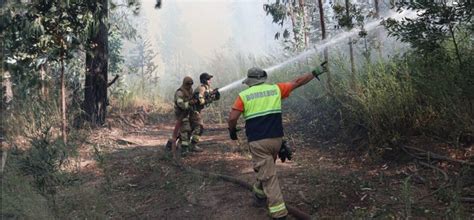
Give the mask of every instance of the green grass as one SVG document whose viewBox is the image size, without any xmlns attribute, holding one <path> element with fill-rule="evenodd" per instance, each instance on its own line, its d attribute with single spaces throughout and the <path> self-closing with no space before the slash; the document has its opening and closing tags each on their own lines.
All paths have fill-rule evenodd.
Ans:
<svg viewBox="0 0 474 220">
<path fill-rule="evenodd" d="M 31 184 L 32 178 L 23 174 L 16 166 L 17 159 L 13 154 L 9 154 L 5 170 L 1 177 L 2 186 L 1 189 L 1 219 L 54 219 L 54 212 L 49 208 L 50 203 L 46 197 L 45 197 Z"/>
</svg>

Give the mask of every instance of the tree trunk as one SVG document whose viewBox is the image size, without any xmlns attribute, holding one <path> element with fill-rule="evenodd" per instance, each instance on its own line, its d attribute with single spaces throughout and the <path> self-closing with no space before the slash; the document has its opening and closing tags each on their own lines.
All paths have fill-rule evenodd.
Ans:
<svg viewBox="0 0 474 220">
<path fill-rule="evenodd" d="M 300 40 L 298 36 L 298 32 L 296 26 L 297 24 L 293 6 L 290 5 L 289 8 L 289 12 L 292 24 L 292 27 L 293 35 L 296 45 L 297 50 L 298 48 L 299 42 Z"/>
<path fill-rule="evenodd" d="M 319 13 L 320 17 L 320 24 L 322 40 L 324 40 L 327 38 L 326 31 L 325 23 L 324 12 L 323 4 L 322 0 L 318 0 Z M 329 89 L 330 92 L 332 92 L 331 79 L 331 75 L 329 69 L 329 65 L 326 66 L 328 66 L 327 81 L 327 85 Z M 324 61 L 327 62 L 328 62 L 329 57 L 328 52 L 328 47 L 324 48 Z"/>
<path fill-rule="evenodd" d="M 100 0 L 101 8 L 99 16 L 99 31 L 98 31 L 90 36 L 89 43 L 90 47 L 88 52 L 86 54 L 86 68 L 85 93 L 83 107 L 87 121 L 91 122 L 92 126 L 101 125 L 105 122 L 107 99 L 107 85 L 108 81 L 107 77 L 108 67 L 108 29 L 106 24 L 108 11 L 108 0 Z"/>
<path fill-rule="evenodd" d="M 379 56 L 379 58 L 382 58 L 382 51 L 383 45 L 382 41 L 383 37 L 380 28 L 376 28 L 375 32 L 376 36 L 376 41 L 377 49 Z M 377 19 L 381 18 L 380 17 L 380 13 L 379 0 L 374 0 L 375 13 L 374 16 Z"/>
<path fill-rule="evenodd" d="M 47 73 L 46 72 L 46 63 L 40 65 L 40 96 L 43 101 L 47 100 L 48 99 L 49 91 L 48 85 L 46 77 Z"/>
<path fill-rule="evenodd" d="M 354 61 L 353 48 L 352 39 L 350 36 L 348 41 L 349 47 L 349 52 L 351 68 L 351 85 L 354 90 L 355 87 L 355 66 Z M 345 0 L 346 11 L 346 15 L 349 19 L 350 15 L 350 5 L 349 0 Z"/>
<path fill-rule="evenodd" d="M 305 0 L 299 0 L 299 5 L 302 13 L 303 21 L 303 26 L 304 40 L 305 47 L 306 49 L 309 45 L 309 36 L 307 24 L 308 24 L 307 19 L 307 15 L 306 11 Z"/>
<path fill-rule="evenodd" d="M 456 40 L 454 30 L 452 25 L 448 25 L 450 34 L 454 45 L 455 51 L 456 56 L 459 63 L 459 67 L 460 71 L 463 71 L 463 64 L 462 60 L 458 46 L 458 44 Z"/>
<path fill-rule="evenodd" d="M 66 104 L 66 92 L 64 74 L 64 52 L 62 52 L 60 60 L 61 66 L 60 82 L 61 84 L 61 109 L 62 121 L 61 119 L 62 125 L 62 130 L 61 128 L 63 141 L 66 145 L 67 141 L 67 126 L 66 109 L 67 111 Z"/>
<path fill-rule="evenodd" d="M 9 113 L 10 106 L 13 99 L 12 83 L 10 79 L 10 75 L 9 71 L 5 70 L 3 61 L 2 63 L 1 75 L 0 94 L 0 116 L 2 117 L 2 121 L 11 116 L 11 113 Z M 6 148 L 3 148 L 3 143 L 5 139 L 6 135 L 7 126 L 6 123 L 0 123 L 0 147 L 1 147 L 6 150 Z"/>
<path fill-rule="evenodd" d="M 379 0 L 374 0 L 375 14 L 374 16 L 375 18 L 379 18 L 380 16 Z"/>
<path fill-rule="evenodd" d="M 3 140 L 4 139 L 0 140 L 0 145 L 2 148 L 1 150 L 2 154 L 2 158 L 1 163 L 0 174 L 3 175 L 4 169 L 6 164 L 8 149 L 6 147 L 4 148 Z"/>
<path fill-rule="evenodd" d="M 2 75 L 3 79 L 2 80 L 2 92 L 3 94 L 1 98 L 2 98 L 2 104 L 6 106 L 2 106 L 2 110 L 9 109 L 9 107 L 11 103 L 13 100 L 13 92 L 11 78 L 9 71 L 5 71 Z"/>
</svg>

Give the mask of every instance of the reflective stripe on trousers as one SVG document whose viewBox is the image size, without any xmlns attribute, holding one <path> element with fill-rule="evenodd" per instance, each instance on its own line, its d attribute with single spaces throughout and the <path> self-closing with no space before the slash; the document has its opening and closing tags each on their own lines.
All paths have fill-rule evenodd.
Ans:
<svg viewBox="0 0 474 220">
<path fill-rule="evenodd" d="M 257 173 L 257 186 L 261 184 L 264 194 L 267 198 L 267 203 L 271 217 L 276 218 L 282 217 L 288 214 L 283 198 L 276 173 L 275 158 L 279 151 L 282 141 L 282 137 L 278 138 L 272 138 L 264 139 L 256 141 L 249 142 L 250 147 L 250 151 L 252 155 L 253 168 Z"/>
<path fill-rule="evenodd" d="M 279 212 L 287 209 L 286 208 L 286 207 L 284 202 L 281 203 L 274 206 L 270 206 L 269 209 L 270 213 L 274 213 Z"/>
<path fill-rule="evenodd" d="M 256 196 L 261 199 L 265 199 L 266 197 L 266 196 L 263 190 L 258 187 L 257 184 L 254 184 L 253 187 L 253 191 Z"/>
</svg>

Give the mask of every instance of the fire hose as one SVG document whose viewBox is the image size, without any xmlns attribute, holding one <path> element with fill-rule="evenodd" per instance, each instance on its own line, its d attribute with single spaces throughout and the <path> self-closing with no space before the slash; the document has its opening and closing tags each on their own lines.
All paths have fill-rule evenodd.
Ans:
<svg viewBox="0 0 474 220">
<path fill-rule="evenodd" d="M 219 179 L 236 184 L 250 191 L 252 191 L 252 185 L 246 182 L 245 181 L 231 176 L 220 174 L 210 172 L 206 172 L 188 167 L 178 162 L 175 164 L 181 169 L 188 172 L 200 175 L 206 177 L 216 178 Z M 310 220 L 311 216 L 308 214 L 300 210 L 299 209 L 288 204 L 286 204 L 286 207 L 289 213 L 290 214 L 298 219 L 305 220 Z"/>
</svg>

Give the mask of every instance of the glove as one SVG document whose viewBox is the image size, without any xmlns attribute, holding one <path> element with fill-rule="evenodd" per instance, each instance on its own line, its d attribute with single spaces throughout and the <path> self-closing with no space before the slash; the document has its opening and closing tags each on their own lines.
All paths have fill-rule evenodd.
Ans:
<svg viewBox="0 0 474 220">
<path fill-rule="evenodd" d="M 311 73 L 313 74 L 313 76 L 319 80 L 320 80 L 318 76 L 328 71 L 327 66 L 327 61 L 324 61 L 320 66 L 315 68 Z"/>
<path fill-rule="evenodd" d="M 293 154 L 290 147 L 288 145 L 286 141 L 284 140 L 282 143 L 280 150 L 278 154 L 279 157 L 282 163 L 283 163 L 287 160 L 285 159 L 291 160 L 292 158 L 292 154 Z"/>
<path fill-rule="evenodd" d="M 213 90 L 214 98 L 215 102 L 216 101 L 220 99 L 220 91 L 219 93 L 218 88 L 217 88 Z"/>
<path fill-rule="evenodd" d="M 232 140 L 236 140 L 238 139 L 237 135 L 237 131 L 239 131 L 235 128 L 228 128 L 230 137 Z"/>
</svg>

